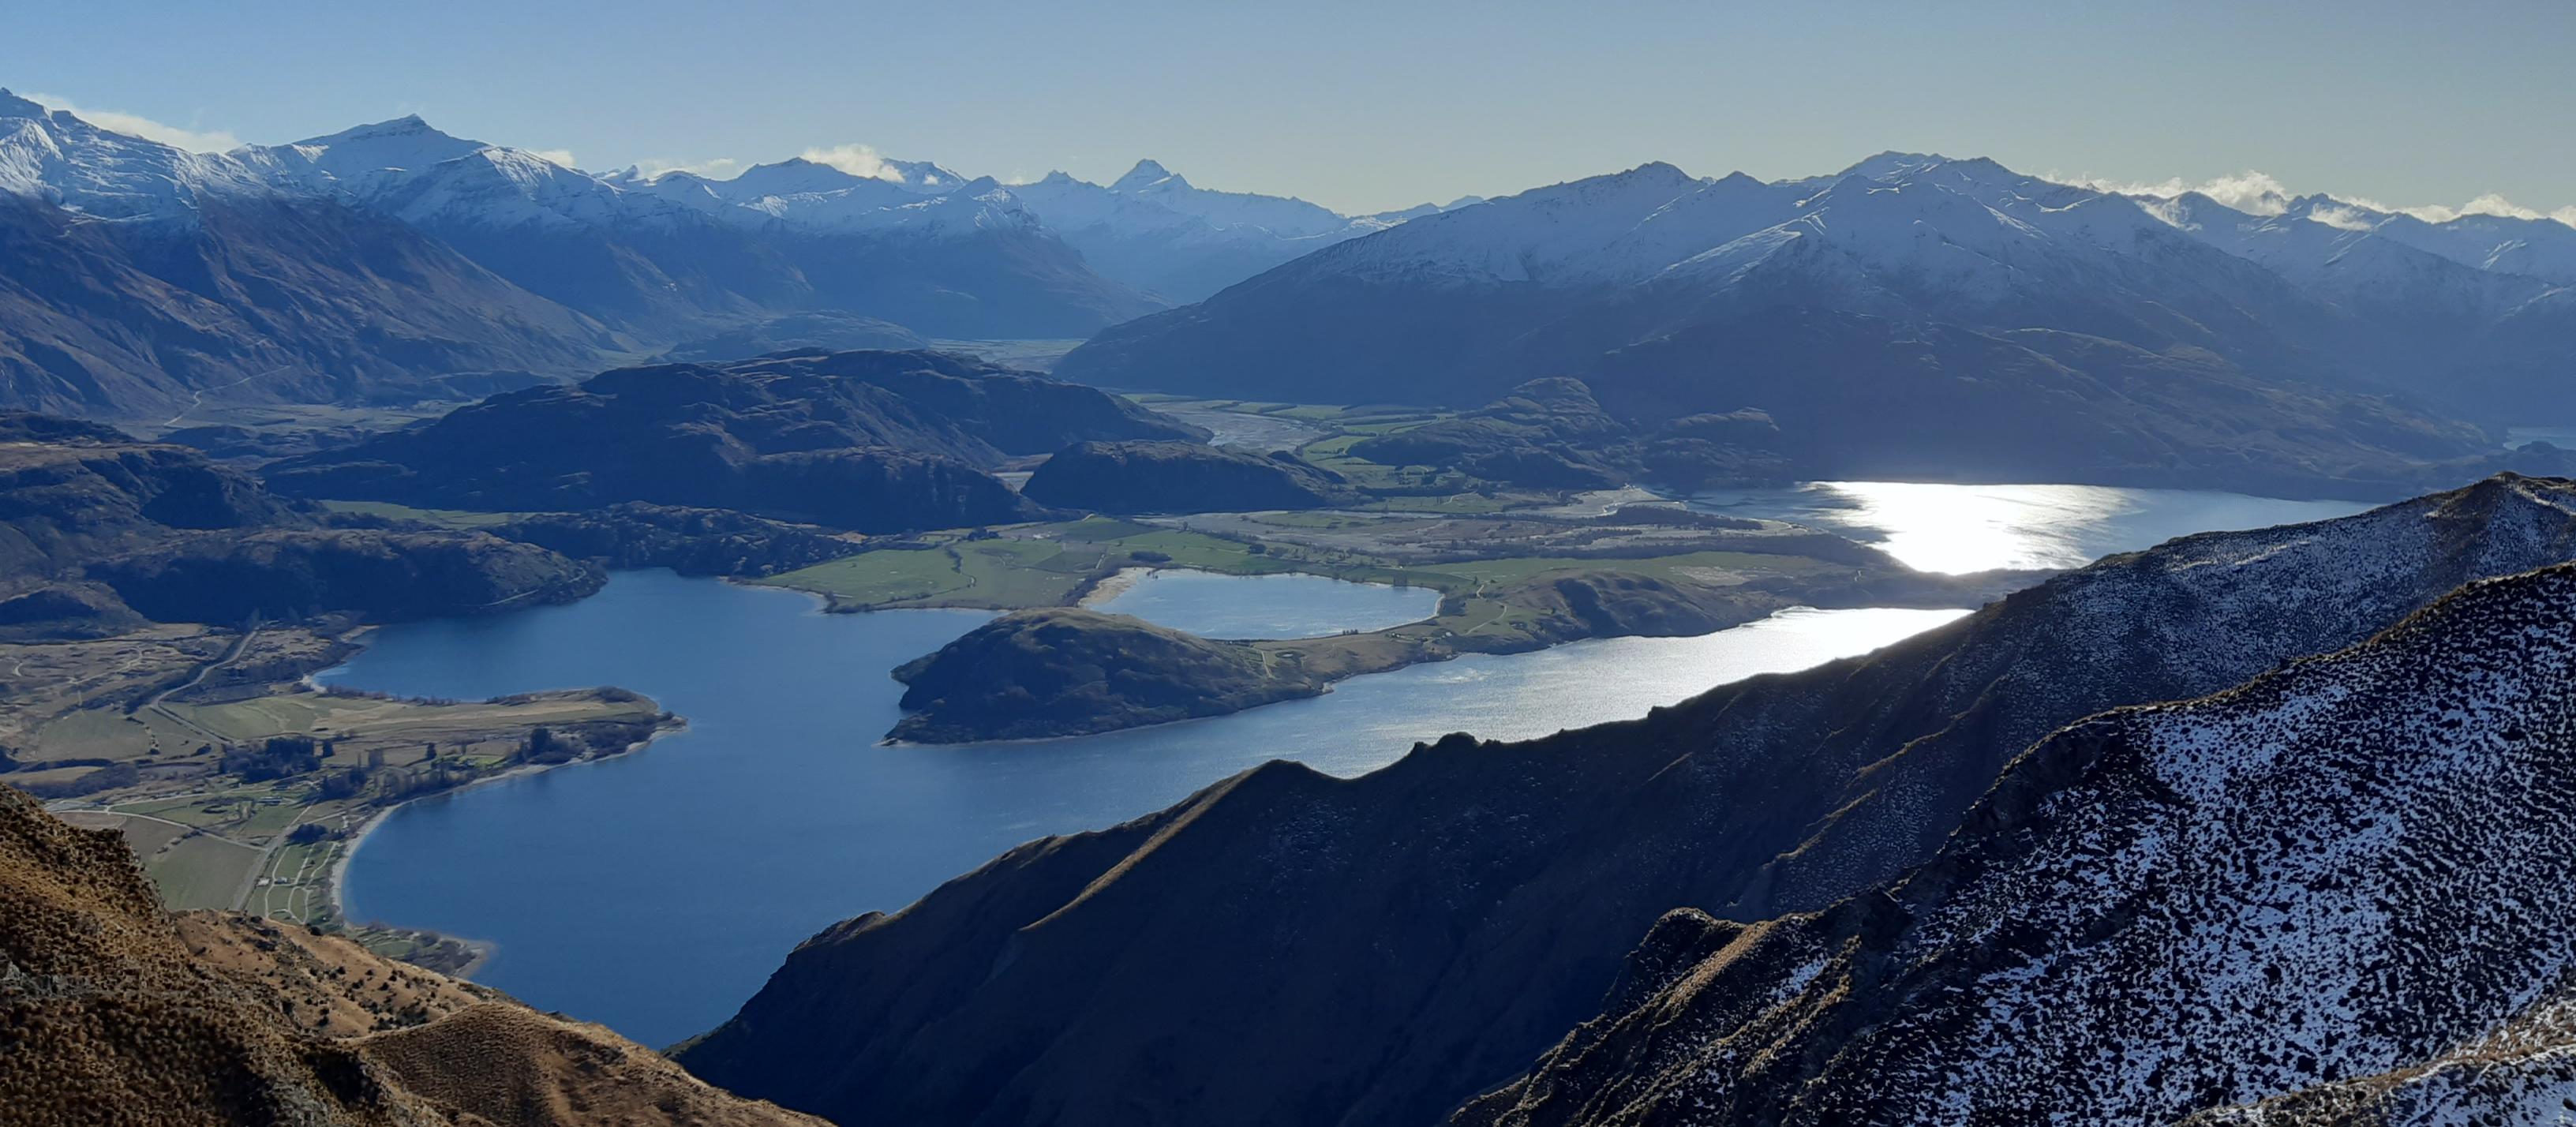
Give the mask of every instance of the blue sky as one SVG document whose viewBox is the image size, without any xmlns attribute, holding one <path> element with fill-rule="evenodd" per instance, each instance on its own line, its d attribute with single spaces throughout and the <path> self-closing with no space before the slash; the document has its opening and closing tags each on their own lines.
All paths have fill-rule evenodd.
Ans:
<svg viewBox="0 0 2576 1127">
<path fill-rule="evenodd" d="M 200 4 L 93 1 L 19 6 L 0 45 L 0 86 L 244 142 L 282 142 L 415 111 L 454 134 L 574 156 L 583 167 L 764 161 L 845 144 L 1011 180 L 1058 168 L 1103 181 L 1149 155 L 1205 186 L 1292 193 L 1349 211 L 1507 191 L 1664 159 L 1702 176 L 1740 169 L 1765 178 L 1817 174 L 1889 148 L 1991 156 L 2019 169 L 2145 183 L 2263 171 L 2297 191 L 2327 191 L 2396 205 L 2457 204 L 2490 192 L 2544 211 L 2575 205 L 2576 3 L 2548 0 L 2442 6 L 2349 0 L 2336 4 L 1848 3 L 1298 3 L 687 3 L 623 0 Z"/>
</svg>

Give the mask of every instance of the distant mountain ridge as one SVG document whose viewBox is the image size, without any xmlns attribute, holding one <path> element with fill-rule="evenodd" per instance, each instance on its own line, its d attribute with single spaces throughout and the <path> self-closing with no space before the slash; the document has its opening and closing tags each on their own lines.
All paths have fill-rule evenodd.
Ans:
<svg viewBox="0 0 2576 1127">
<path fill-rule="evenodd" d="M 2393 393 L 2491 425 L 2576 417 L 2565 358 L 2576 350 L 2575 229 L 2552 221 L 2470 216 L 2438 224 L 2307 197 L 2278 217 L 2227 213 L 2204 198 L 2144 199 L 2029 177 L 1990 161 L 1890 152 L 1826 177 L 1766 183 L 1741 174 L 1706 181 L 1659 163 L 1521 193 L 1338 243 L 1191 305 L 1112 328 L 1063 359 L 1063 374 L 1104 384 L 1203 394 L 1269 395 L 1294 385 L 1310 396 L 1472 405 L 1533 376 L 1590 375 L 1608 352 L 1698 334 L 1708 346 L 1664 363 L 1667 385 L 1699 392 L 1698 410 L 1772 409 L 1728 386 L 1727 355 L 1771 318 L 1829 313 L 2002 336 L 2033 330 L 2095 338 L 2179 359 L 2205 355 L 2268 384 L 2303 383 L 2350 393 Z"/>
<path fill-rule="evenodd" d="M 852 314 L 951 337 L 1077 337 L 1163 304 L 1095 273 L 995 183 L 970 180 L 930 195 L 877 181 L 745 202 L 690 200 L 685 182 L 662 191 L 580 172 L 523 151 L 450 136 L 411 116 L 289 144 L 208 155 L 119 134 L 0 91 L 0 236 L 14 267 L 0 281 L 0 403 L 140 421 L 178 415 L 216 395 L 249 402 L 354 402 L 466 397 L 595 369 L 610 361 L 810 313 Z M 945 171 L 910 165 L 920 187 Z"/>
</svg>

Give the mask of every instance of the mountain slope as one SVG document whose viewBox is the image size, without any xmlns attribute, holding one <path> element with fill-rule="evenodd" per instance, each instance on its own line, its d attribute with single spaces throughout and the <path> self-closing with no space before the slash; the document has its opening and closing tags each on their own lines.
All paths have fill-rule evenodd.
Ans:
<svg viewBox="0 0 2576 1127">
<path fill-rule="evenodd" d="M 724 1095 L 604 1028 L 537 1014 L 494 992 L 376 956 L 353 943 L 232 914 L 168 915 L 118 833 L 67 826 L 14 788 L 0 786 L 0 1022 L 8 1029 L 7 1068 L 0 1070 L 0 1117 L 14 1123 L 564 1125 L 593 1123 L 763 1125 L 814 1124 L 813 1119 Z"/>
<path fill-rule="evenodd" d="M 2566 824 L 2576 805 L 2576 569 L 2562 566 L 2470 585 L 2368 642 L 2198 701 L 2115 712 L 2051 735 L 2013 765 L 1939 854 L 1889 890 L 1703 941 L 1716 949 L 1658 973 L 1666 983 L 1578 1030 L 1526 1079 L 1470 1106 L 1464 1124 L 1647 1123 L 1683 1114 L 1695 1123 L 2158 1122 L 2316 1084 L 2370 1076 L 2442 1055 L 2514 1017 L 2576 969 Z"/>
<path fill-rule="evenodd" d="M 1013 186 L 1008 190 L 1104 275 L 1176 302 L 1197 301 L 1248 278 L 1322 248 L 1445 209 L 1432 205 L 1381 216 L 1344 216 L 1298 199 L 1201 189 L 1149 159 L 1109 185 L 1096 185 L 1056 171 L 1033 183 Z"/>
<path fill-rule="evenodd" d="M 1989 161 L 1887 153 L 1832 176 L 1766 184 L 1741 175 L 1701 181 L 1663 163 L 1526 192 L 1332 245 L 1182 308 L 1113 327 L 1063 358 L 1060 374 L 1106 385 L 1202 394 L 1473 405 L 1531 377 L 1599 375 L 1622 350 L 1658 350 L 1656 379 L 1693 411 L 1786 410 L 1785 402 L 1743 397 L 1726 351 L 1684 355 L 1664 342 L 1718 336 L 1777 358 L 1757 391 L 1850 380 L 1832 364 L 1768 332 L 1774 323 L 1887 325 L 1859 340 L 2040 333 L 2119 346 L 2086 350 L 2114 367 L 2093 372 L 2058 349 L 2038 349 L 2065 376 L 2025 401 L 2045 404 L 2085 426 L 2130 431 L 2143 419 L 2166 431 L 2242 411 L 2259 388 L 2287 390 L 2312 402 L 2240 425 L 2309 442 L 2333 441 L 2348 415 L 2451 413 L 2493 426 L 2568 413 L 2564 358 L 2576 347 L 2576 290 L 2521 272 L 2557 253 L 2464 257 L 2441 241 L 2480 238 L 2467 233 L 2401 238 L 2399 216 L 2372 227 L 2348 207 L 2315 197 L 2276 217 L 2233 212 L 2203 198 L 2134 198 L 2028 177 Z M 1929 355 L 1904 357 L 1850 401 L 1898 393 L 1967 415 L 1981 387 Z M 2189 380 L 2144 415 L 2122 394 L 2097 415 L 2102 389 L 2147 364 L 2223 373 L 2225 386 Z M 1935 454 L 2008 458 L 2023 447 L 1925 429 L 1909 439 Z M 2230 456 L 2223 442 L 2172 451 L 2217 473 Z M 2055 471 L 2042 458 L 1994 472 L 2026 480 Z M 1866 421 L 1844 406 L 1832 422 Z"/>
<path fill-rule="evenodd" d="M 274 192 L 238 163 L 106 131 L 0 91 L 0 249 L 12 266 L 0 279 L 0 400 L 16 406 L 111 417 L 160 419 L 214 393 L 247 401 L 355 401 L 459 394 L 442 377 L 566 372 L 620 343 L 597 323 L 512 284 L 417 230 L 327 200 Z"/>
<path fill-rule="evenodd" d="M 187 447 L 137 442 L 109 428 L 32 415 L 0 415 L 0 630 L 24 641 L 105 636 L 140 625 L 136 614 L 165 621 L 234 624 L 255 617 L 276 621 L 336 611 L 378 621 L 479 613 L 499 608 L 578 599 L 598 590 L 600 571 L 534 545 L 452 530 L 385 531 L 324 528 L 314 515 L 264 492 L 258 482 Z"/>
<path fill-rule="evenodd" d="M 1026 844 L 895 915 L 854 918 L 808 941 L 737 1017 L 680 1054 L 702 1077 L 823 1115 L 888 1123 L 1223 1121 L 1279 1124 L 1425 1122 L 1524 1069 L 1541 1048 L 1594 1011 L 1638 937 L 1668 908 L 1696 904 L 1750 919 L 1825 905 L 1927 858 L 2011 756 L 2051 730 L 2111 706 L 2201 695 L 2244 681 L 2284 659 L 2348 645 L 2468 580 L 2576 558 L 2576 483 L 2503 478 L 2333 522 L 2193 537 L 2068 574 L 1876 654 L 1724 687 L 1646 718 L 1509 746 L 1453 736 L 1353 781 L 1278 762 L 1223 782 L 1166 811 L 1111 830 Z"/>
<path fill-rule="evenodd" d="M 948 185 L 932 196 L 804 160 L 754 167 L 735 181 L 675 180 L 669 185 L 625 176 L 598 177 L 510 148 L 452 137 L 411 116 L 282 146 L 248 147 L 233 156 L 297 192 L 343 196 L 435 235 L 519 284 L 660 344 L 765 312 L 828 309 L 878 317 L 938 336 L 1077 336 L 1156 307 L 1156 303 L 1099 277 L 989 180 Z"/>
</svg>

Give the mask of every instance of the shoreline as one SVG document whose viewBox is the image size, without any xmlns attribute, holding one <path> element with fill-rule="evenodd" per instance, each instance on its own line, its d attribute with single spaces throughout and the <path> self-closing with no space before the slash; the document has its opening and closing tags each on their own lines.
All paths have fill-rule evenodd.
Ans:
<svg viewBox="0 0 2576 1127">
<path fill-rule="evenodd" d="M 1087 608 L 1112 600 L 1132 589 L 1163 567 L 1137 565 L 1120 568 L 1108 575 L 1100 577 L 1089 584 L 1087 589 L 1079 592 L 1073 602 L 1075 606 Z"/>
<path fill-rule="evenodd" d="M 664 737 L 688 731 L 687 719 L 675 717 L 673 722 L 611 754 L 589 756 L 560 763 L 524 764 L 437 793 L 411 796 L 373 810 L 344 840 L 324 879 L 321 900 L 343 933 L 363 925 L 350 916 L 346 894 L 347 871 L 358 851 L 387 819 L 399 810 L 415 802 L 461 794 L 477 788 L 523 777 L 530 777 L 559 769 L 623 758 L 641 752 Z M 447 974 L 468 981 L 498 953 L 498 942 L 459 936 L 429 928 L 379 921 L 364 921 L 375 926 L 451 940 L 467 948 L 473 955 L 465 965 Z"/>
</svg>

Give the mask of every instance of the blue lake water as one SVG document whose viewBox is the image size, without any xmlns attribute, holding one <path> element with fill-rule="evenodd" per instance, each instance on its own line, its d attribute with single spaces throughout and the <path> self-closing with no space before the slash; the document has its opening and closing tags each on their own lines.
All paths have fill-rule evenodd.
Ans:
<svg viewBox="0 0 2576 1127">
<path fill-rule="evenodd" d="M 1130 584 L 1110 598 L 1093 603 L 1092 610 L 1129 615 L 1205 637 L 1227 639 L 1268 639 L 1318 637 L 1348 630 L 1373 631 L 1434 616 L 1440 599 L 1437 590 L 1345 582 L 1311 575 L 1232 576 L 1202 571 L 1167 569 L 1132 576 Z"/>
<path fill-rule="evenodd" d="M 1100 828 L 1157 809 L 1225 776 L 1272 758 L 1294 758 L 1336 775 L 1360 774 L 1450 730 L 1512 740 L 1635 715 L 1729 681 L 1866 651 L 1956 617 L 1961 611 L 1799 611 L 1697 639 L 1601 639 L 1513 657 L 1476 656 L 1351 680 L 1325 696 L 1202 721 L 1077 739 L 942 747 L 876 747 L 900 713 L 890 670 L 983 622 L 982 612 L 908 611 L 825 616 L 803 595 L 631 571 L 585 602 L 489 618 L 392 626 L 326 681 L 394 692 L 470 699 L 545 688 L 616 685 L 649 694 L 692 726 L 638 754 L 516 779 L 410 805 L 390 816 L 352 860 L 345 892 L 351 917 L 428 927 L 500 944 L 478 978 L 537 1005 L 608 1024 L 648 1044 L 665 1044 L 716 1025 L 759 986 L 792 946 L 827 924 L 870 909 L 895 910 L 1016 843 L 1044 834 Z M 1881 544 L 1904 561 L 1931 570 L 2073 565 L 2185 533 L 2332 517 L 2364 506 L 2205 493 L 2064 486 L 1928 486 L 1846 482 L 1696 500 L 1694 507 L 1807 521 Z M 1106 608 L 1217 636 L 1287 635 L 1420 618 L 1430 595 L 1304 579 L 1246 579 L 1167 573 L 1121 595 Z"/>
<path fill-rule="evenodd" d="M 1513 739 L 1634 715 L 1727 681 L 1867 651 L 1963 613 L 1913 610 L 1798 611 L 1700 639 L 1610 639 L 1510 657 L 1473 657 L 1356 679 L 1323 696 L 1219 718 L 1077 739 L 940 747 L 876 747 L 899 714 L 890 668 L 941 645 L 984 619 L 980 612 L 906 611 L 826 616 L 806 597 L 654 572 L 628 572 L 586 601 L 489 618 L 392 626 L 325 681 L 401 693 L 472 699 L 541 688 L 615 684 L 648 694 L 692 725 L 637 754 L 514 779 L 408 805 L 387 819 L 352 859 L 345 891 L 350 918 L 430 927 L 500 945 L 477 978 L 539 1006 L 606 1023 L 648 1044 L 661 1045 L 712 1027 L 755 991 L 791 947 L 829 923 L 869 909 L 895 910 L 1016 843 L 1045 834 L 1099 828 L 1152 811 L 1239 770 L 1284 756 L 1345 776 L 1384 765 L 1417 741 L 1455 730 Z"/>
<path fill-rule="evenodd" d="M 2350 515 L 2376 505 L 2361 502 L 2288 500 L 2222 492 L 2050 484 L 1967 485 L 1871 482 L 1808 482 L 1792 488 L 1705 494 L 1687 502 L 1700 511 L 1797 521 L 1875 544 L 1909 566 L 1926 571 L 1961 573 L 1997 568 L 2070 568 L 2109 554 L 2140 549 L 2178 536 L 2218 529 L 2249 529 Z"/>
</svg>

